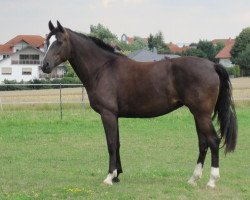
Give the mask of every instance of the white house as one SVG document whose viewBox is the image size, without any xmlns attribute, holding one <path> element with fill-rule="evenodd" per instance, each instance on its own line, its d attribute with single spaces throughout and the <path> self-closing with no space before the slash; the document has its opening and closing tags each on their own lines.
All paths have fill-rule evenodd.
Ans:
<svg viewBox="0 0 250 200">
<path fill-rule="evenodd" d="M 27 81 L 35 79 L 40 79 L 46 77 L 59 78 L 63 77 L 65 71 L 63 67 L 58 67 L 60 68 L 55 69 L 51 75 L 47 75 L 42 72 L 40 68 L 43 59 L 45 54 L 44 51 L 44 43 L 45 39 L 43 37 L 34 35 L 19 35 L 2 45 L 0 45 L 0 82 L 3 82 L 5 79 L 10 80 L 23 81 Z"/>
<path fill-rule="evenodd" d="M 225 47 L 214 57 L 219 59 L 219 63 L 226 67 L 232 67 L 234 66 L 231 61 L 231 54 L 230 52 L 235 42 L 235 39 L 233 39 L 229 38 L 229 39 L 224 41 Z M 223 41 L 222 39 L 221 41 Z"/>
</svg>

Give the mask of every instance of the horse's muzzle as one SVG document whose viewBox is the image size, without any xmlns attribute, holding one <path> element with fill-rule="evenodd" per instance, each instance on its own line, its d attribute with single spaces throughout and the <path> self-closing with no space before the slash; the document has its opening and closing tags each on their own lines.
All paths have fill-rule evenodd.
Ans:
<svg viewBox="0 0 250 200">
<path fill-rule="evenodd" d="M 51 69 L 49 66 L 49 63 L 47 62 L 43 62 L 43 66 L 42 64 L 41 68 L 44 73 L 51 73 L 52 70 Z"/>
</svg>

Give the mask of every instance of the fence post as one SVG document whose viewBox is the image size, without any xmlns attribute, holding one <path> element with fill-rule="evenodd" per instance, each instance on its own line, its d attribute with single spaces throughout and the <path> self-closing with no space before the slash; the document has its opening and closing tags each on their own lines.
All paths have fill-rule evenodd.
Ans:
<svg viewBox="0 0 250 200">
<path fill-rule="evenodd" d="M 61 121 L 62 119 L 62 94 L 61 89 L 62 91 L 61 84 L 60 82 L 60 111 Z"/>
</svg>

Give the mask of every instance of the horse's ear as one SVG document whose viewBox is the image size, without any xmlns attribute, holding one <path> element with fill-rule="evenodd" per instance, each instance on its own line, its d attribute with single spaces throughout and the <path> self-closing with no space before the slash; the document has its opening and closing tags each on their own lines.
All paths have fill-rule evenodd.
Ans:
<svg viewBox="0 0 250 200">
<path fill-rule="evenodd" d="M 62 25 L 61 25 L 59 21 L 57 21 L 57 26 L 59 30 L 60 30 L 63 34 L 65 30 L 64 29 Z"/>
<path fill-rule="evenodd" d="M 55 28 L 51 21 L 51 19 L 48 24 L 50 31 L 53 31 Z"/>
</svg>

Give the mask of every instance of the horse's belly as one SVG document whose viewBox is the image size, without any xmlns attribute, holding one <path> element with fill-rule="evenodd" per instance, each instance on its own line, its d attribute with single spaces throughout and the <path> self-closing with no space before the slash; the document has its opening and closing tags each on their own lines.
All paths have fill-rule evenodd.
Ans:
<svg viewBox="0 0 250 200">
<path fill-rule="evenodd" d="M 158 99 L 159 100 L 152 101 L 154 100 L 143 102 L 144 101 L 139 101 L 135 103 L 125 103 L 124 105 L 120 105 L 119 108 L 119 112 L 118 112 L 120 117 L 131 117 L 146 118 L 160 116 L 168 113 L 182 106 L 182 103 L 176 100 L 171 101 L 173 102 L 166 101 L 168 100 L 162 101 Z"/>
</svg>

